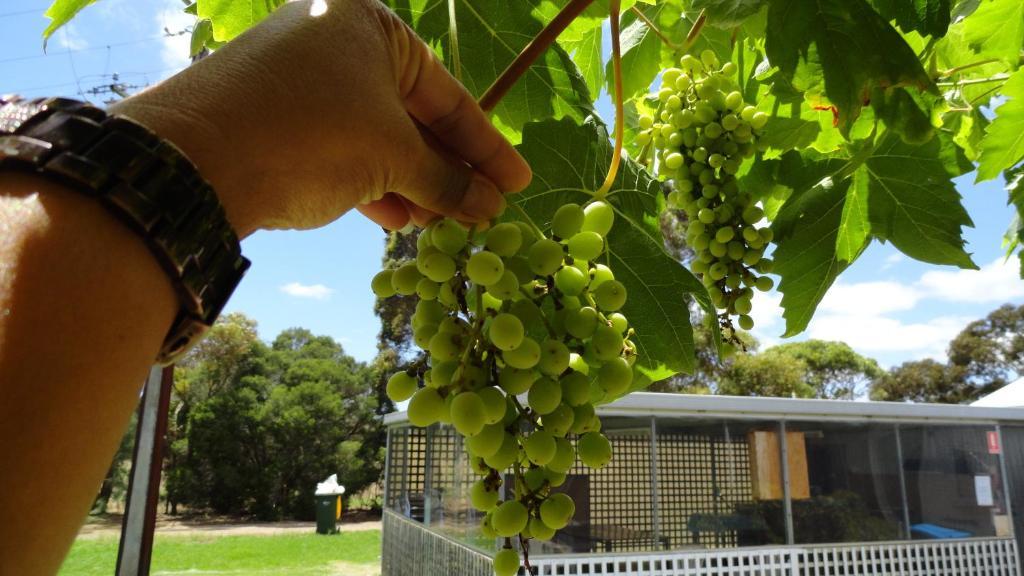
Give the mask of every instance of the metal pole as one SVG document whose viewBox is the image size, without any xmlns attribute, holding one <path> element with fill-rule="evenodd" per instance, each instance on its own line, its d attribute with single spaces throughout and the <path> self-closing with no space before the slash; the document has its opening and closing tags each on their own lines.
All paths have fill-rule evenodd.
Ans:
<svg viewBox="0 0 1024 576">
<path fill-rule="evenodd" d="M 650 475 L 652 506 L 652 517 L 654 540 L 655 547 L 660 544 L 660 507 L 658 489 L 658 459 L 657 452 L 656 419 L 651 416 L 650 423 Z"/>
<path fill-rule="evenodd" d="M 788 447 L 786 437 L 786 426 L 785 421 L 780 421 L 778 425 L 779 433 L 779 444 L 783 486 L 783 497 L 784 513 L 786 533 L 786 541 L 788 545 L 793 545 L 795 540 L 792 513 L 790 481 L 788 454 Z"/>
<path fill-rule="evenodd" d="M 429 526 L 431 519 L 432 497 L 432 457 L 434 433 L 438 425 L 433 425 L 426 429 L 425 442 L 425 456 L 424 461 L 425 465 L 424 480 L 424 517 L 423 522 L 425 526 Z"/>
<path fill-rule="evenodd" d="M 1003 441 L 1002 433 L 1000 424 L 996 424 L 996 432 L 999 444 L 999 452 L 998 457 L 1002 479 L 1002 483 L 1008 523 L 1009 521 L 1010 536 L 1015 536 L 1013 517 L 1013 513 L 1011 505 L 1010 486 L 1010 480 L 1007 471 L 1005 455 L 1005 445 Z"/>
<path fill-rule="evenodd" d="M 163 440 L 166 434 L 170 393 L 173 386 L 173 366 L 162 368 L 154 365 L 145 384 L 140 404 L 132 466 L 115 574 L 119 576 L 144 576 L 149 574 L 161 473 Z"/>
<path fill-rule="evenodd" d="M 904 468 L 904 460 L 901 437 L 901 432 L 899 424 L 894 424 L 898 464 L 898 471 L 904 528 L 905 536 L 908 540 L 912 539 L 910 523 L 909 506 L 906 489 L 906 484 Z"/>
</svg>

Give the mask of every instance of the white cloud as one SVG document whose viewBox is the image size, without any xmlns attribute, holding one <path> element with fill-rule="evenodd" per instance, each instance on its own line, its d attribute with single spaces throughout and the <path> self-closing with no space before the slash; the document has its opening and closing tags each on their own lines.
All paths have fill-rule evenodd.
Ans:
<svg viewBox="0 0 1024 576">
<path fill-rule="evenodd" d="M 895 353 L 910 358 L 943 358 L 949 341 L 968 323 L 976 318 L 957 314 L 956 305 L 997 304 L 1024 299 L 1024 282 L 1018 277 L 1018 263 L 1000 258 L 985 265 L 979 270 L 942 270 L 925 272 L 916 280 L 905 282 L 891 280 L 849 283 L 836 282 L 823 299 L 804 334 L 810 338 L 844 341 L 859 352 L 870 355 Z M 784 331 L 780 293 L 755 293 L 753 315 L 755 322 L 754 334 L 764 348 L 780 342 L 778 335 Z M 939 315 L 929 319 L 908 321 L 898 318 L 898 314 L 916 309 L 926 301 L 933 301 L 932 307 Z M 897 253 L 886 260 L 895 264 L 905 259 Z"/>
<path fill-rule="evenodd" d="M 911 353 L 915 357 L 942 357 L 948 343 L 971 319 L 948 316 L 937 317 L 924 322 L 914 322 L 906 323 L 900 320 L 880 315 L 848 313 L 844 314 L 825 314 L 814 318 L 808 327 L 807 334 L 810 338 L 843 341 L 862 353 L 885 353 L 900 352 Z"/>
<path fill-rule="evenodd" d="M 75 51 L 87 48 L 89 44 L 76 27 L 74 23 L 70 23 L 62 27 L 56 36 L 55 41 L 56 45 L 61 49 Z"/>
<path fill-rule="evenodd" d="M 1019 263 L 1014 259 L 1007 261 L 1001 257 L 978 270 L 930 271 L 922 275 L 917 285 L 931 297 L 954 302 L 983 303 L 1002 303 L 1008 300 L 1024 298 L 1024 283 L 1019 276 Z"/>
<path fill-rule="evenodd" d="M 891 268 L 905 261 L 906 257 L 902 253 L 896 252 L 886 257 L 882 266 L 882 270 L 886 270 Z"/>
<path fill-rule="evenodd" d="M 164 34 L 171 33 L 162 37 L 160 53 L 161 60 L 165 68 L 179 70 L 184 68 L 191 63 L 190 54 L 191 33 L 178 34 L 183 31 L 190 30 L 195 23 L 195 17 L 184 12 L 181 3 L 171 0 L 166 8 L 157 13 L 155 22 L 160 33 Z M 168 70 L 167 76 L 171 75 L 174 71 Z"/>
<path fill-rule="evenodd" d="M 293 297 L 320 300 L 327 300 L 333 294 L 334 290 L 322 284 L 305 285 L 297 282 L 291 282 L 280 287 L 280 291 Z"/>
<path fill-rule="evenodd" d="M 849 284 L 837 282 L 829 289 L 818 308 L 821 312 L 842 313 L 855 313 L 859 315 L 878 315 L 890 312 L 909 310 L 915 307 L 923 295 L 913 287 L 893 281 L 875 281 Z"/>
</svg>

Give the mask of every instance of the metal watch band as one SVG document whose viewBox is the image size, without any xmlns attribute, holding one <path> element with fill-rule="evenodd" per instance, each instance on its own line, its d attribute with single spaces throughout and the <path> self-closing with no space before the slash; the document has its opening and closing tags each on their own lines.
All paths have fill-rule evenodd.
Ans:
<svg viewBox="0 0 1024 576">
<path fill-rule="evenodd" d="M 125 118 L 108 115 L 105 111 L 83 102 L 60 98 L 26 100 L 10 96 L 0 96 L 0 170 L 15 170 L 42 175 L 96 199 L 126 225 L 140 235 L 174 284 L 181 306 L 156 361 L 168 365 L 182 356 L 211 326 L 251 263 L 241 255 L 239 242 L 213 190 L 181 151 L 143 126 Z"/>
</svg>

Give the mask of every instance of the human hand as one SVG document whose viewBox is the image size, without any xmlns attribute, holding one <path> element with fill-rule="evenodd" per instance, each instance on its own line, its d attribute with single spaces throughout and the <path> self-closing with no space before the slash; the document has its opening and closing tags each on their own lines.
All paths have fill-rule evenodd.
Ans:
<svg viewBox="0 0 1024 576">
<path fill-rule="evenodd" d="M 182 148 L 214 187 L 241 238 L 260 228 L 312 228 L 325 225 L 354 207 L 387 229 L 400 229 L 411 221 L 422 225 L 441 213 L 470 223 L 490 219 L 504 208 L 503 194 L 523 189 L 532 177 L 528 165 L 487 119 L 468 92 L 444 68 L 430 49 L 393 13 L 376 0 L 327 0 L 326 11 L 317 16 L 312 0 L 287 3 L 268 18 L 215 53 L 159 85 L 111 107 L 111 111 L 139 121 Z"/>
</svg>

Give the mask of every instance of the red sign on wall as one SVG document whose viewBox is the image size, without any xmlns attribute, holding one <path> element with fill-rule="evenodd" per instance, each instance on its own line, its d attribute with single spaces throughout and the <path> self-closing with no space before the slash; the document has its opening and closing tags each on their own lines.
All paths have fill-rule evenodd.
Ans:
<svg viewBox="0 0 1024 576">
<path fill-rule="evenodd" d="M 999 454 L 1001 450 L 998 433 L 995 431 L 987 431 L 987 445 L 989 454 Z"/>
</svg>

